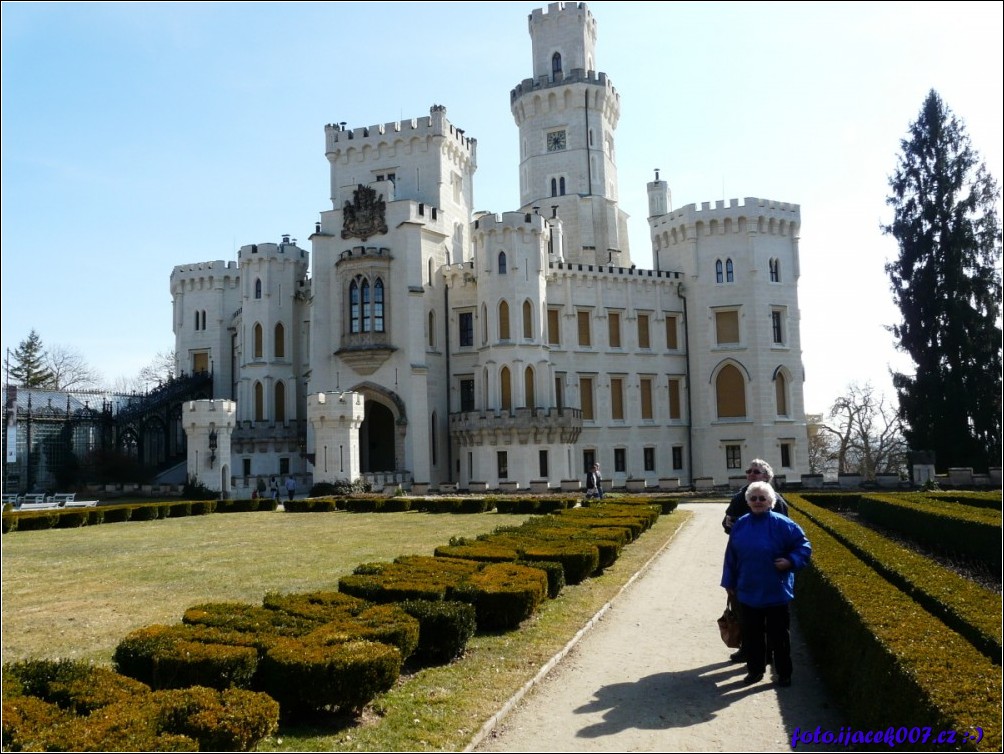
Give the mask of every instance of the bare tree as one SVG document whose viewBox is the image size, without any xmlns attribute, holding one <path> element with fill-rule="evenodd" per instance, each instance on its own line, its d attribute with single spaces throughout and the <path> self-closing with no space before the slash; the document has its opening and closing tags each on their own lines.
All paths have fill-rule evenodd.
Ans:
<svg viewBox="0 0 1004 754">
<path fill-rule="evenodd" d="M 807 416 L 808 461 L 810 473 L 815 474 L 836 473 L 837 467 L 837 440 L 824 424 L 824 418 L 822 414 L 812 414 Z"/>
<path fill-rule="evenodd" d="M 835 438 L 837 468 L 839 472 L 860 474 L 868 480 L 874 480 L 877 473 L 904 473 L 907 447 L 903 435 L 902 426 L 895 409 L 887 404 L 885 396 L 878 394 L 869 382 L 863 386 L 853 383 L 848 386 L 846 394 L 836 399 L 829 412 L 829 422 L 820 428 Z"/>
<path fill-rule="evenodd" d="M 176 365 L 175 351 L 171 350 L 157 352 L 152 361 L 139 371 L 137 382 L 144 386 L 155 386 L 169 381 L 174 378 Z"/>
<path fill-rule="evenodd" d="M 101 375 L 89 365 L 79 351 L 69 346 L 56 345 L 47 350 L 44 356 L 45 367 L 52 375 L 51 384 L 53 389 L 63 391 L 92 389 L 100 387 L 101 382 Z"/>
</svg>

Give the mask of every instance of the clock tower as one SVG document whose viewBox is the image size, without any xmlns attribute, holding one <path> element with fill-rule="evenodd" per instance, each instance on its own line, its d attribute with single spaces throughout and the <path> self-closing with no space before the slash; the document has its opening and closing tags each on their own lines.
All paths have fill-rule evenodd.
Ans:
<svg viewBox="0 0 1004 754">
<path fill-rule="evenodd" d="M 631 266 L 625 214 L 618 207 L 615 136 L 620 109 L 619 96 L 606 75 L 595 70 L 597 23 L 585 3 L 557 2 L 529 14 L 529 28 L 532 44 L 533 77 L 524 80 L 511 91 L 511 109 L 520 134 L 520 199 L 523 212 L 538 211 L 548 217 L 556 213 L 563 223 L 565 261 L 589 264 L 620 266 Z"/>
</svg>

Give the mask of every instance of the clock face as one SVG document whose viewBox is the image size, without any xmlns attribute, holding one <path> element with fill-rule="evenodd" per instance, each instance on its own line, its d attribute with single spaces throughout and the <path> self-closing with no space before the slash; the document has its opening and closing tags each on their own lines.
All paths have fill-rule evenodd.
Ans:
<svg viewBox="0 0 1004 754">
<path fill-rule="evenodd" d="M 563 150 L 566 148 L 566 131 L 562 130 L 547 133 L 547 139 L 546 144 L 548 152 Z"/>
</svg>

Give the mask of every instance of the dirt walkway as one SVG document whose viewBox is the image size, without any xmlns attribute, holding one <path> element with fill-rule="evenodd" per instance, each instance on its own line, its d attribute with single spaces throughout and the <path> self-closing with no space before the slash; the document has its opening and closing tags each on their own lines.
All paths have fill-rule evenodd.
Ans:
<svg viewBox="0 0 1004 754">
<path fill-rule="evenodd" d="M 741 686 L 746 666 L 729 662 L 729 651 L 719 639 L 715 622 L 723 610 L 726 595 L 719 585 L 726 539 L 720 525 L 726 504 L 694 503 L 681 505 L 695 514 L 637 581 L 611 603 L 609 610 L 548 675 L 539 681 L 502 721 L 476 745 L 475 751 L 789 751 L 795 728 L 840 730 L 839 713 L 831 706 L 814 671 L 796 625 L 792 629 L 794 672 L 792 688 L 775 688 L 769 677 L 750 687 Z M 797 750 L 819 750 L 823 747 L 800 745 Z"/>
</svg>

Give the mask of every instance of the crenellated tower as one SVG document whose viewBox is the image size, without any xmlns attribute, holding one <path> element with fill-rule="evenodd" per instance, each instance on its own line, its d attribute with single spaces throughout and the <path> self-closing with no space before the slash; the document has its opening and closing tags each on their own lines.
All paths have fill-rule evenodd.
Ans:
<svg viewBox="0 0 1004 754">
<path fill-rule="evenodd" d="M 538 210 L 547 215 L 557 212 L 564 224 L 566 258 L 573 263 L 631 265 L 625 213 L 618 206 L 615 132 L 620 114 L 620 97 L 604 73 L 595 71 L 596 21 L 584 3 L 557 2 L 529 14 L 529 29 L 532 42 L 533 77 L 524 80 L 510 92 L 511 110 L 519 130 L 521 207 L 525 211 Z"/>
</svg>

